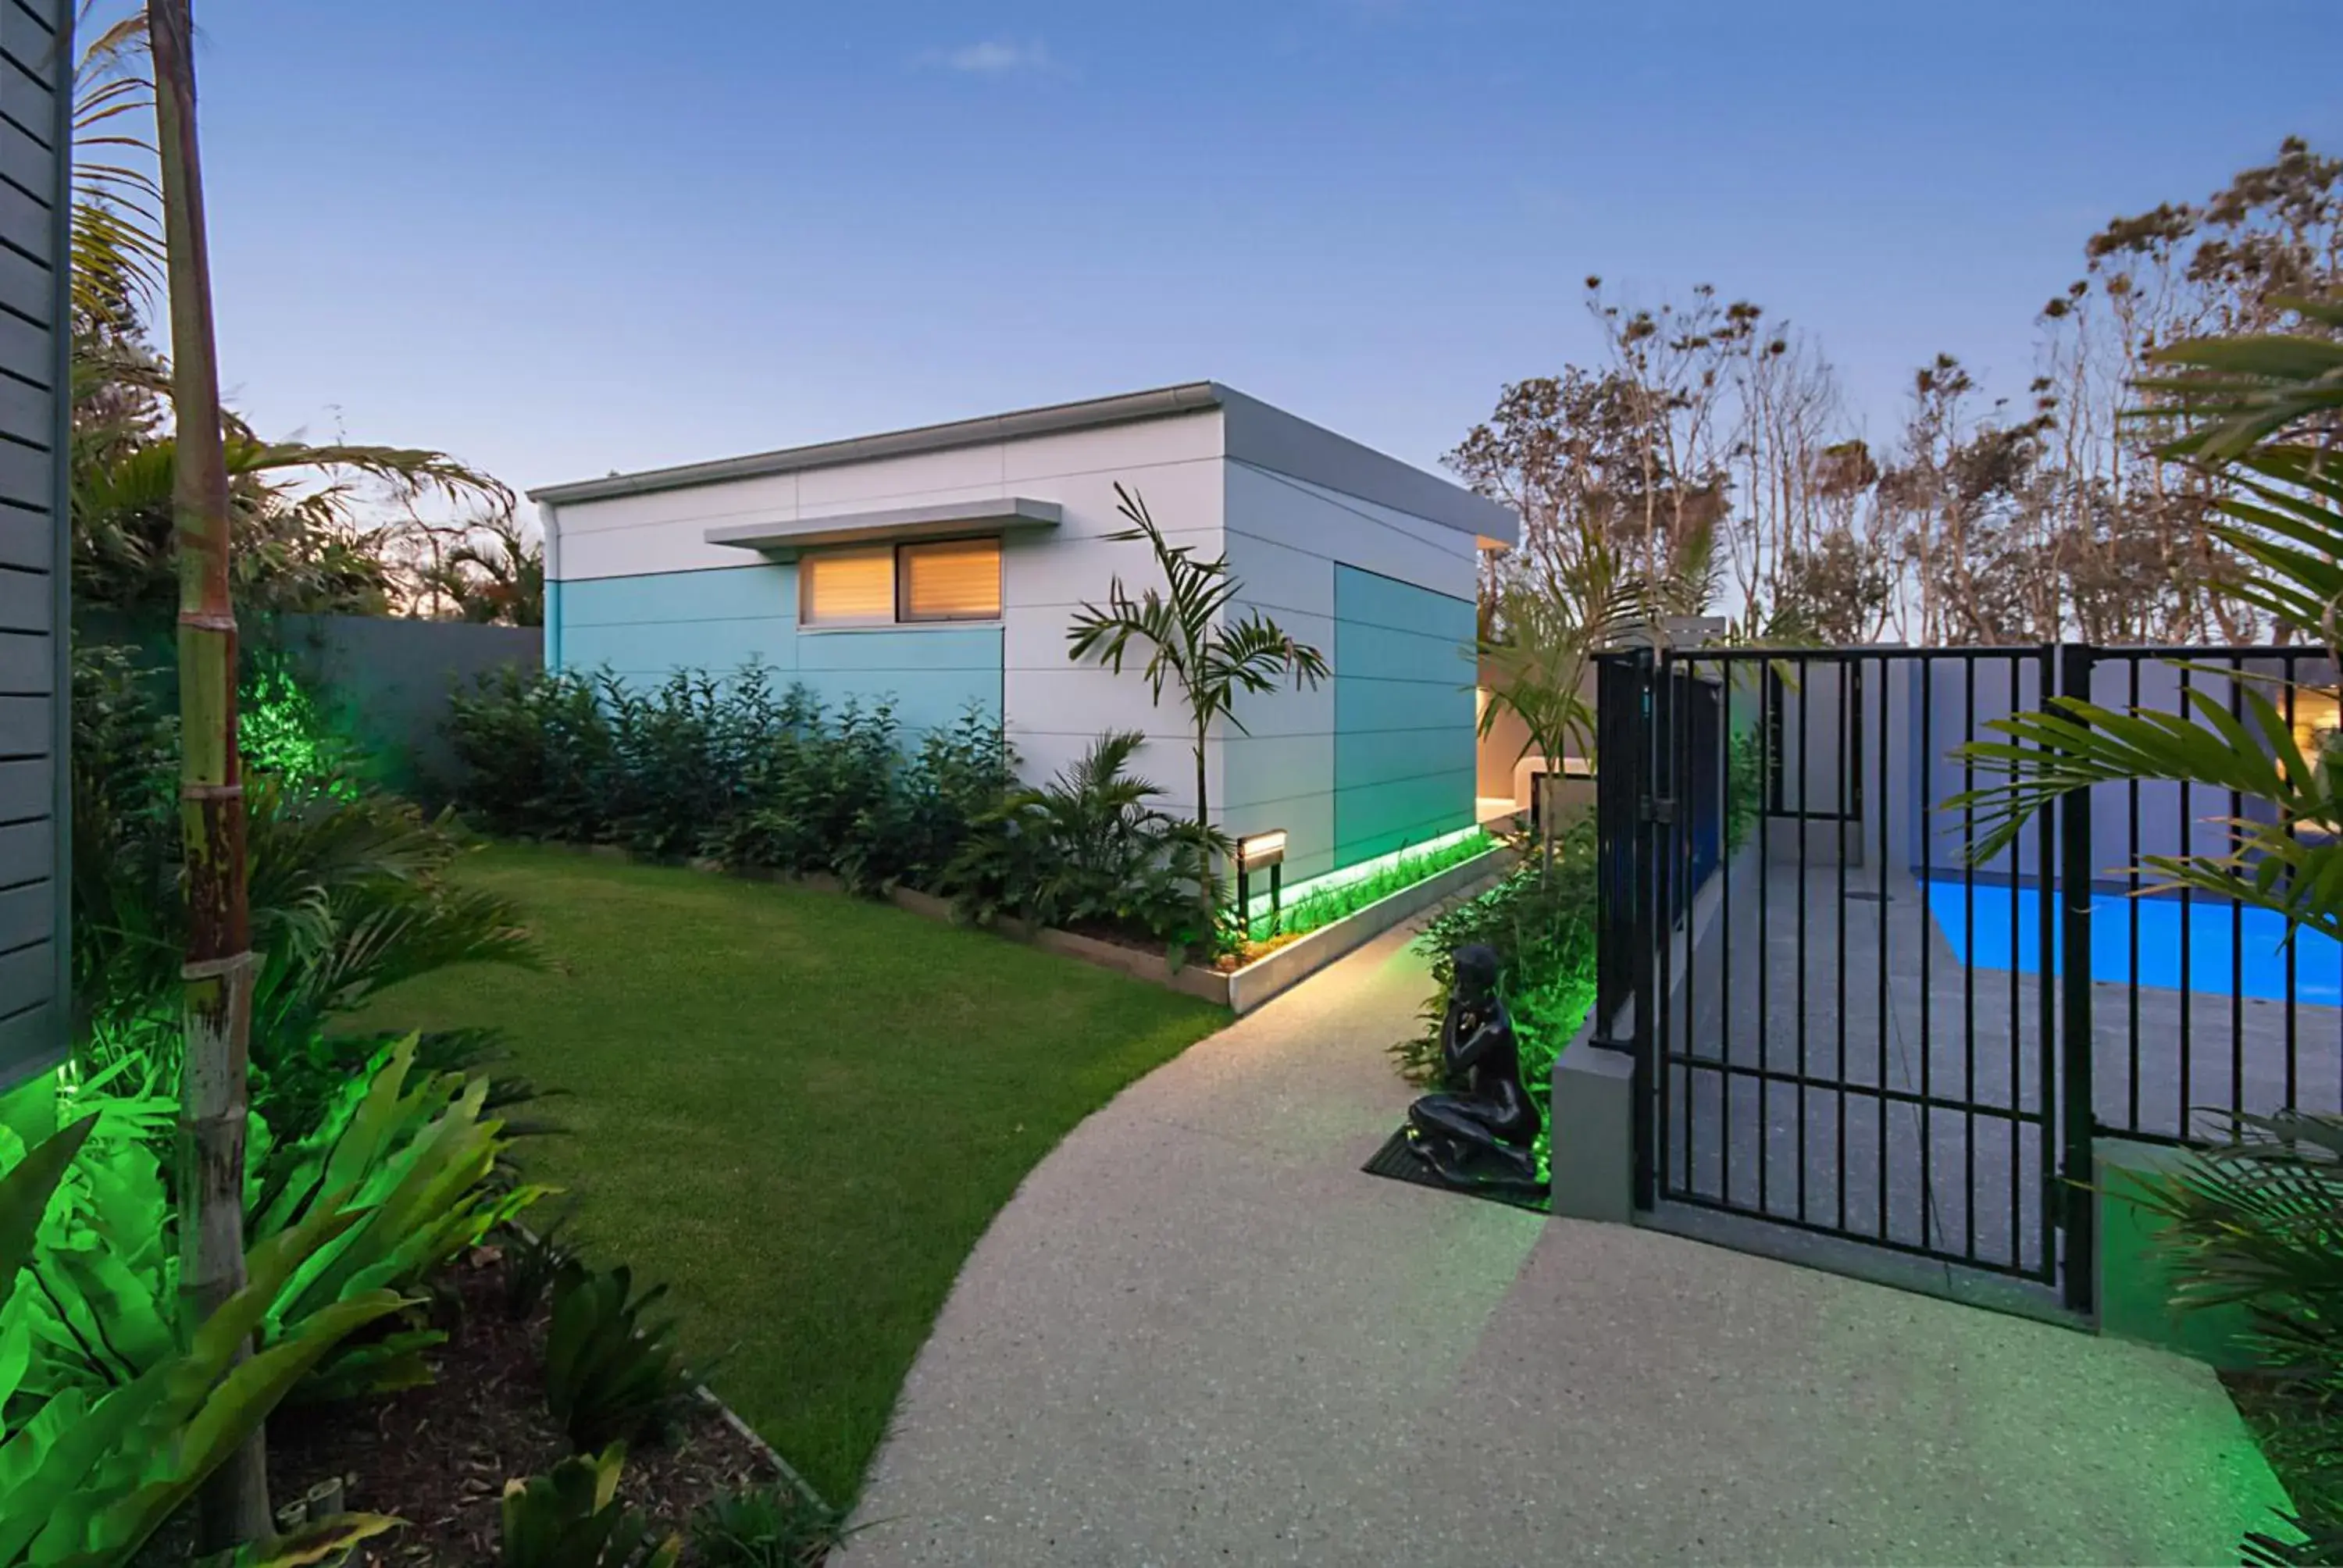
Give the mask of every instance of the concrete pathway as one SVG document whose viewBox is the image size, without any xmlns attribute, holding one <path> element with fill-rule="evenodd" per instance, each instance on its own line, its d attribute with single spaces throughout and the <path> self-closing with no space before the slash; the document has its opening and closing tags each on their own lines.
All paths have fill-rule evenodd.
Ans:
<svg viewBox="0 0 2343 1568">
<path fill-rule="evenodd" d="M 1084 1122 L 1031 1177 L 975 1251 L 911 1375 L 867 1491 L 849 1564 L 1270 1564 L 2235 1563 L 2237 1541 L 2281 1495 L 2210 1372 L 2161 1353 L 1634 1229 L 1557 1221 L 1362 1174 L 1357 1168 L 1397 1123 L 1409 1096 L 1383 1055 L 1429 990 L 1423 965 L 1394 933 L 1187 1052 Z"/>
</svg>

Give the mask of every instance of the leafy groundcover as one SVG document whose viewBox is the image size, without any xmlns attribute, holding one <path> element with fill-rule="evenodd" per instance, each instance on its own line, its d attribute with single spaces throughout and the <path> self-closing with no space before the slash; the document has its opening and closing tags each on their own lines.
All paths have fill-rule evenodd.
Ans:
<svg viewBox="0 0 2343 1568">
<path fill-rule="evenodd" d="M 269 1423 L 270 1501 L 281 1509 L 327 1481 L 339 1480 L 346 1508 L 396 1516 L 404 1525 L 354 1548 L 351 1565 L 485 1564 L 499 1561 L 499 1505 L 508 1480 L 548 1473 L 572 1451 L 548 1408 L 543 1385 L 549 1312 L 542 1305 L 520 1320 L 508 1314 L 505 1254 L 493 1244 L 475 1251 L 445 1275 L 436 1316 L 449 1339 L 431 1354 L 435 1382 L 372 1401 L 280 1408 Z M 676 1534 L 691 1541 L 694 1514 L 723 1495 L 779 1481 L 767 1455 L 708 1404 L 679 1418 L 663 1442 L 628 1449 L 618 1489 L 619 1501 L 649 1517 L 655 1537 Z M 184 1518 L 151 1544 L 141 1563 L 185 1563 L 189 1552 Z"/>
</svg>

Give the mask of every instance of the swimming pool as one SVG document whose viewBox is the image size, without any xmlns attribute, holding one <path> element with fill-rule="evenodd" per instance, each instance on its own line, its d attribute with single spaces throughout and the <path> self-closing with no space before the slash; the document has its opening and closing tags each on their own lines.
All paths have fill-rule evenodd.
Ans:
<svg viewBox="0 0 2343 1568">
<path fill-rule="evenodd" d="M 2277 913 L 2208 897 L 2193 897 L 2186 906 L 2175 897 L 2131 899 L 2117 895 L 2095 896 L 2090 912 L 2092 980 L 2104 983 L 2130 983 L 2134 917 L 2137 920 L 2140 986 L 2179 990 L 2184 972 L 2192 993 L 2228 995 L 2234 986 L 2246 998 L 2282 1001 L 2288 995 L 2287 924 Z M 2037 889 L 1976 884 L 1972 890 L 1959 879 L 1937 878 L 1927 882 L 1929 910 L 1960 961 L 1974 967 L 2032 973 L 2039 968 L 2041 898 Z M 2343 1006 L 2343 944 L 2306 930 L 2294 936 L 2294 995 L 2299 1002 Z M 2053 964 L 2063 965 L 2062 941 Z"/>
</svg>

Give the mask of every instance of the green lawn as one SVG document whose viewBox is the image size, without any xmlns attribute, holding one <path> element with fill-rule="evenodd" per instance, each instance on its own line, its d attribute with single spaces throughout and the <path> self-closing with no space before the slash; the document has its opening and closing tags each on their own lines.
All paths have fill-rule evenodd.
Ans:
<svg viewBox="0 0 2343 1568">
<path fill-rule="evenodd" d="M 577 1229 L 596 1254 L 666 1282 L 697 1351 L 726 1353 L 711 1382 L 733 1406 L 833 1501 L 851 1501 L 906 1373 L 969 1251 L 1022 1177 L 1071 1127 L 1123 1086 L 1226 1021 L 1226 1014 L 1195 1000 L 994 937 L 833 894 L 607 860 L 555 849 L 496 846 L 466 861 L 463 875 L 522 904 L 549 960 L 544 973 L 476 966 L 424 978 L 386 995 L 360 1022 L 389 1029 L 488 1023 L 510 1034 L 518 1072 L 568 1093 L 544 1108 L 571 1133 L 527 1146 L 528 1171 L 577 1195 Z"/>
</svg>

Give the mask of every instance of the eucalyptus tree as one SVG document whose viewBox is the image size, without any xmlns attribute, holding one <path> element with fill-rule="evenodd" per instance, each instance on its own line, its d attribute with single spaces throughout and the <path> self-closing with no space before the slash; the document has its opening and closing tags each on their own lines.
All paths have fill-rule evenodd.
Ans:
<svg viewBox="0 0 2343 1568">
<path fill-rule="evenodd" d="M 2162 779 L 2227 789 L 2268 809 L 2228 817 L 2229 847 L 2220 853 L 2143 857 L 2143 868 L 2165 880 L 2280 913 L 2289 923 L 2343 940 L 2343 845 L 2331 828 L 2343 815 L 2343 757 L 2301 749 L 2286 718 L 2289 683 L 2245 679 L 2236 694 L 2237 711 L 2203 685 L 2188 692 L 2185 712 L 2116 709 L 2066 696 L 1991 725 L 2008 739 L 1972 745 L 1967 753 L 1994 779 L 1958 802 L 1976 808 L 1985 831 L 1971 852 L 1981 859 L 2006 848 L 2030 818 L 2069 791 L 2107 782 Z M 2215 589 L 2273 623 L 2282 636 L 2324 647 L 2332 659 L 2343 657 L 2343 479 L 2334 457 L 2343 417 L 2343 304 L 2293 299 L 2297 330 L 2188 340 L 2158 352 L 2150 363 L 2162 373 L 2140 382 L 2155 413 L 2182 431 L 2161 452 L 2221 481 L 2212 538 L 2236 565 Z"/>
</svg>

